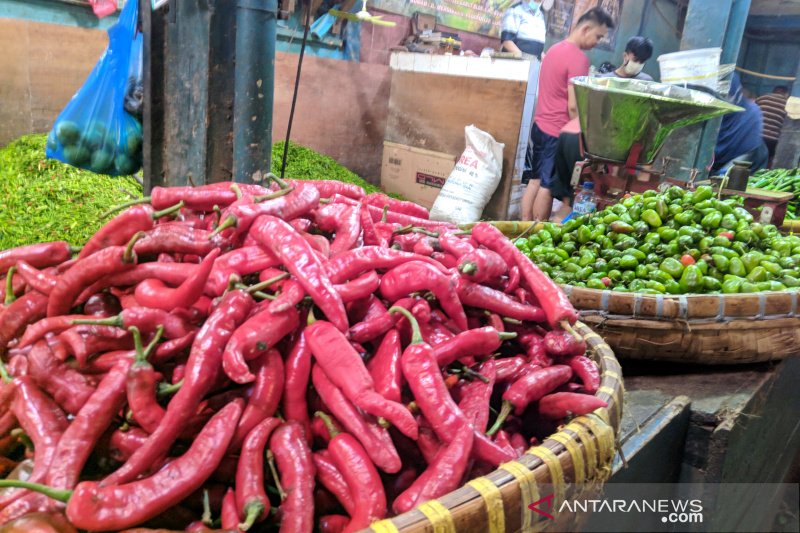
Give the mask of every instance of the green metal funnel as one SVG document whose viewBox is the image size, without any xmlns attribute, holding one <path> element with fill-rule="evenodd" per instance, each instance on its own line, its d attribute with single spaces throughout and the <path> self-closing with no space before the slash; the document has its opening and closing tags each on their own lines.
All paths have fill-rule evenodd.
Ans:
<svg viewBox="0 0 800 533">
<path fill-rule="evenodd" d="M 592 157 L 625 163 L 632 148 L 637 142 L 643 146 L 637 164 L 651 164 L 667 136 L 675 129 L 707 120 L 731 112 L 743 111 L 743 109 L 700 91 L 664 84 L 631 79 L 615 78 L 579 77 L 573 79 L 581 128 L 587 153 Z"/>
</svg>

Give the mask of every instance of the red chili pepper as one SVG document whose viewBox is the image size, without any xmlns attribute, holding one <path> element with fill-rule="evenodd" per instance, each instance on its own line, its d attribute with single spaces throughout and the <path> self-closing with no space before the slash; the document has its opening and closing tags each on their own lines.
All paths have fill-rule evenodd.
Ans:
<svg viewBox="0 0 800 533">
<path fill-rule="evenodd" d="M 220 249 L 214 249 L 205 257 L 197 270 L 178 287 L 173 289 L 160 280 L 155 278 L 146 280 L 137 285 L 135 292 L 136 300 L 141 306 L 169 311 L 178 308 L 187 308 L 194 304 L 202 294 L 208 277 L 213 267 L 214 262 L 220 253 Z"/>
<path fill-rule="evenodd" d="M 149 435 L 143 429 L 132 427 L 125 431 L 117 430 L 113 432 L 109 440 L 109 451 L 111 458 L 119 462 L 125 462 L 133 453 L 137 449 L 146 441 Z"/>
<path fill-rule="evenodd" d="M 448 253 L 436 252 L 431 254 L 431 258 L 437 261 L 441 264 L 448 269 L 457 268 L 458 264 L 458 259 L 454 256 Z"/>
<path fill-rule="evenodd" d="M 438 240 L 441 247 L 445 252 L 459 258 L 475 250 L 475 248 L 468 239 L 461 238 L 451 233 L 445 233 L 440 235 Z"/>
<path fill-rule="evenodd" d="M 96 443 L 125 403 L 125 382 L 129 365 L 125 362 L 120 362 L 103 378 L 94 392 L 76 415 L 62 436 L 54 453 L 52 463 L 47 473 L 47 484 L 56 488 L 73 488 L 77 482 L 82 469 Z"/>
<path fill-rule="evenodd" d="M 13 385 L 15 389 L 11 410 L 25 433 L 31 440 L 34 446 L 34 467 L 26 481 L 38 483 L 44 481 L 53 459 L 57 445 L 68 424 L 67 420 L 62 410 L 43 392 L 36 386 L 31 378 L 27 376 L 19 376 L 14 378 Z M 12 491 L 0 496 L 0 509 L 24 494 L 24 491 Z"/>
<path fill-rule="evenodd" d="M 35 268 L 25 261 L 21 260 L 16 263 L 17 273 L 21 279 L 26 284 L 33 289 L 44 294 L 48 295 L 57 284 L 58 276 Z"/>
<path fill-rule="evenodd" d="M 423 343 L 416 321 L 411 314 L 399 309 L 392 308 L 394 311 L 403 313 L 411 322 L 413 331 L 412 342 L 405 350 L 401 359 L 404 375 L 414 396 L 415 401 L 423 415 L 429 420 L 437 435 L 443 442 L 450 443 L 463 426 L 468 426 L 471 431 L 475 431 L 464 413 L 457 406 L 450 395 L 430 346 Z M 497 446 L 482 433 L 475 432 L 474 451 L 476 457 L 494 465 L 511 460 L 511 453 Z"/>
<path fill-rule="evenodd" d="M 505 275 L 508 270 L 507 264 L 501 256 L 495 252 L 484 248 L 480 248 L 471 251 L 460 257 L 458 269 L 460 273 L 474 283 L 483 283 L 487 281 L 497 279 Z"/>
<path fill-rule="evenodd" d="M 427 464 L 431 464 L 435 460 L 436 456 L 443 448 L 443 444 L 436 435 L 430 424 L 424 416 L 417 416 L 420 429 L 420 434 L 417 443 L 418 448 L 424 460 Z M 452 377 L 457 377 L 453 375 Z"/>
<path fill-rule="evenodd" d="M 504 293 L 479 284 L 472 283 L 464 278 L 459 277 L 457 281 L 458 297 L 464 305 L 494 312 L 506 317 L 518 320 L 540 322 L 546 319 L 544 312 L 541 308 L 531 305 L 521 304 Z"/>
<path fill-rule="evenodd" d="M 547 318 L 548 323 L 553 328 L 565 321 L 573 325 L 578 319 L 578 314 L 563 291 L 546 275 L 540 270 L 509 240 L 495 227 L 487 223 L 478 223 L 472 229 L 472 237 L 481 244 L 503 256 L 509 264 L 509 268 L 515 265 L 519 267 L 522 277 L 538 300 Z M 509 258 L 513 258 L 513 262 L 509 262 Z"/>
<path fill-rule="evenodd" d="M 28 325 L 37 321 L 45 316 L 48 304 L 48 297 L 37 292 L 28 292 L 12 303 L 5 310 L 2 315 L 2 323 L 0 323 L 0 356 L 4 352 L 9 342 L 20 335 Z"/>
<path fill-rule="evenodd" d="M 431 239 L 428 237 L 424 237 L 415 243 L 412 249 L 413 253 L 421 255 L 430 257 L 435 251 L 435 249 L 431 243 Z"/>
<path fill-rule="evenodd" d="M 395 402 L 402 402 L 401 394 L 403 383 L 402 370 L 400 360 L 402 353 L 399 332 L 395 329 L 391 329 L 384 337 L 374 355 L 366 364 L 374 383 L 375 390 L 388 400 Z"/>
<path fill-rule="evenodd" d="M 346 528 L 350 521 L 349 516 L 339 515 L 324 515 L 320 517 L 318 526 L 320 533 L 342 533 Z"/>
<path fill-rule="evenodd" d="M 231 444 L 231 451 L 236 451 L 250 431 L 263 420 L 274 415 L 281 401 L 284 385 L 284 364 L 280 352 L 274 348 L 263 355 L 255 361 L 254 369 L 256 376 L 256 381 L 249 396 L 249 400 L 241 418 L 236 434 Z M 284 410 L 284 416 L 288 416 Z"/>
<path fill-rule="evenodd" d="M 19 339 L 18 347 L 23 348 L 31 345 L 38 341 L 49 333 L 59 333 L 68 329 L 74 326 L 73 320 L 84 319 L 94 320 L 94 317 L 85 315 L 62 315 L 42 319 L 28 326 L 24 333 Z"/>
<path fill-rule="evenodd" d="M 392 239 L 393 248 L 398 248 L 404 252 L 413 253 L 420 257 L 428 257 L 430 253 L 419 254 L 416 252 L 418 243 L 427 237 L 423 234 L 418 232 L 410 232 L 412 233 L 395 234 Z"/>
<path fill-rule="evenodd" d="M 479 379 L 468 381 L 461 387 L 461 400 L 458 405 L 472 425 L 479 433 L 485 433 L 488 424 L 491 399 L 496 379 L 496 374 L 495 361 L 491 359 L 482 364 L 478 371 L 486 380 L 485 382 Z"/>
<path fill-rule="evenodd" d="M 402 464 L 389 432 L 375 423 L 367 420 L 344 395 L 341 390 L 332 383 L 318 364 L 312 368 L 312 380 L 315 389 L 328 409 L 351 435 L 355 436 L 362 444 L 376 466 L 387 473 L 395 473 L 400 471 Z"/>
<path fill-rule="evenodd" d="M 315 219 L 319 228 L 323 231 L 331 233 L 335 233 L 335 237 L 331 245 L 330 252 L 331 257 L 337 255 L 352 248 L 356 243 L 361 233 L 361 226 L 360 219 L 361 205 L 349 206 L 341 204 L 330 204 L 320 208 L 315 213 Z"/>
<path fill-rule="evenodd" d="M 354 502 L 354 509 L 351 515 L 351 521 L 345 531 L 353 532 L 358 531 L 369 526 L 372 522 L 383 518 L 386 513 L 386 498 L 381 479 L 378 473 L 364 448 L 352 435 L 338 432 L 324 413 L 318 411 L 316 415 L 325 421 L 332 437 L 327 449 L 343 476 Z"/>
<path fill-rule="evenodd" d="M 376 230 L 375 223 L 369 213 L 365 209 L 361 209 L 359 213 L 359 220 L 362 230 L 363 244 L 367 246 L 384 246 L 388 247 L 388 240 L 381 240 Z"/>
<path fill-rule="evenodd" d="M 78 255 L 78 259 L 83 259 L 99 250 L 112 246 L 121 246 L 128 242 L 137 232 L 151 230 L 154 226 L 155 221 L 162 217 L 174 214 L 184 206 L 179 202 L 162 211 L 155 211 L 150 205 L 139 205 L 130 207 L 112 219 L 95 232 Z"/>
<path fill-rule="evenodd" d="M 525 374 L 516 381 L 504 392 L 502 408 L 494 424 L 487 434 L 492 435 L 497 432 L 513 409 L 516 415 L 522 415 L 530 403 L 538 401 L 543 397 L 571 379 L 572 371 L 570 367 L 565 365 L 556 365 L 543 368 Z"/>
<path fill-rule="evenodd" d="M 585 341 L 581 338 L 577 337 L 572 333 L 560 329 L 548 331 L 544 337 L 544 347 L 547 353 L 555 357 L 565 357 L 584 355 L 587 349 Z"/>
<path fill-rule="evenodd" d="M 137 255 L 154 257 L 161 253 L 166 252 L 173 254 L 189 254 L 203 257 L 222 244 L 221 239 L 214 239 L 212 233 L 206 230 L 194 228 L 180 224 L 174 225 L 161 224 L 146 232 L 144 237 L 133 246 Z"/>
<path fill-rule="evenodd" d="M 127 401 L 135 422 L 149 433 L 153 433 L 157 428 L 166 410 L 158 404 L 156 394 L 158 379 L 155 369 L 148 361 L 149 354 L 153 351 L 161 335 L 161 329 L 157 332 L 155 337 L 146 349 L 142 346 L 141 335 L 137 328 L 131 328 L 135 344 L 135 358 L 129 367 L 126 384 Z"/>
<path fill-rule="evenodd" d="M 318 190 L 322 198 L 329 198 L 335 194 L 338 194 L 352 199 L 359 200 L 365 196 L 364 190 L 360 187 L 354 184 L 350 184 L 335 180 L 294 180 L 290 179 L 285 182 L 292 186 L 303 185 L 312 186 Z"/>
<path fill-rule="evenodd" d="M 429 211 L 422 206 L 412 202 L 398 200 L 381 193 L 373 193 L 366 196 L 361 202 L 383 209 L 388 206 L 389 211 L 400 213 L 424 219 L 429 219 Z"/>
<path fill-rule="evenodd" d="M 222 255 L 216 260 L 205 286 L 205 293 L 216 296 L 223 293 L 229 282 L 231 275 L 236 275 L 240 277 L 279 265 L 279 259 L 256 245 L 237 249 Z"/>
<path fill-rule="evenodd" d="M 282 405 L 282 413 L 286 420 L 294 420 L 302 425 L 306 434 L 310 439 L 312 434 L 310 424 L 307 401 L 307 392 L 310 379 L 312 362 L 312 354 L 304 335 L 302 331 L 297 336 L 285 362 L 285 378 Z"/>
<path fill-rule="evenodd" d="M 108 317 L 120 313 L 122 309 L 119 299 L 110 293 L 99 293 L 91 296 L 83 306 L 83 312 L 87 315 L 99 317 Z"/>
<path fill-rule="evenodd" d="M 411 413 L 401 404 L 387 400 L 375 391 L 373 380 L 360 356 L 350 344 L 345 336 L 330 323 L 323 321 L 317 321 L 305 329 L 304 334 L 315 359 L 330 380 L 341 389 L 347 398 L 364 411 L 375 416 L 383 417 L 394 425 L 402 433 L 412 439 L 417 438 L 417 426 Z"/>
<path fill-rule="evenodd" d="M 77 326 L 58 334 L 57 339 L 60 344 L 60 350 L 56 352 L 59 357 L 67 358 L 72 354 L 80 368 L 84 368 L 93 355 L 109 351 L 128 350 L 133 349 L 133 342 L 128 333 L 123 330 L 106 326 Z"/>
<path fill-rule="evenodd" d="M 520 279 L 521 279 L 519 267 L 514 266 L 509 269 L 507 281 L 503 291 L 507 293 L 514 293 L 519 287 Z M 523 303 L 531 303 L 527 298 L 519 300 Z"/>
<path fill-rule="evenodd" d="M 437 345 L 433 350 L 435 358 L 440 366 L 446 366 L 460 358 L 474 356 L 488 356 L 497 350 L 505 340 L 515 338 L 517 333 L 502 333 L 490 326 L 465 331 Z"/>
<path fill-rule="evenodd" d="M 506 358 L 498 359 L 495 361 L 496 375 L 496 379 L 497 383 L 505 383 L 515 381 L 518 377 L 519 373 L 527 363 L 527 360 L 521 356 L 515 356 Z"/>
<path fill-rule="evenodd" d="M 0 529 L 3 533 L 79 533 L 68 521 L 63 514 L 54 512 L 32 512 L 5 524 Z"/>
<path fill-rule="evenodd" d="M 184 317 L 177 313 L 170 313 L 162 309 L 156 309 L 144 307 L 134 307 L 123 310 L 119 315 L 105 319 L 74 319 L 72 324 L 81 325 L 113 326 L 126 329 L 135 327 L 144 333 L 151 333 L 160 327 L 164 327 L 164 336 L 168 339 L 174 339 L 183 337 L 195 330 Z"/>
<path fill-rule="evenodd" d="M 427 501 L 438 498 L 454 490 L 459 487 L 466 471 L 476 438 L 475 432 L 469 424 L 463 424 L 458 428 L 447 446 L 438 454 L 434 460 L 409 488 L 395 499 L 392 506 L 393 510 L 397 513 L 407 512 L 416 506 Z"/>
<path fill-rule="evenodd" d="M 221 503 L 220 524 L 223 529 L 227 531 L 241 531 L 238 526 L 240 522 L 239 514 L 237 509 L 236 498 L 236 493 L 232 488 L 228 488 L 224 497 Z"/>
<path fill-rule="evenodd" d="M 269 303 L 268 308 L 270 312 L 277 314 L 282 313 L 295 307 L 305 298 L 306 292 L 302 285 L 296 281 L 291 279 L 280 281 L 280 294 L 274 300 Z"/>
<path fill-rule="evenodd" d="M 252 316 L 235 331 L 224 350 L 222 363 L 225 374 L 236 383 L 242 384 L 254 381 L 255 377 L 247 366 L 247 361 L 258 357 L 271 348 L 291 332 L 296 329 L 299 323 L 299 316 L 296 310 L 291 309 L 286 312 L 275 314 L 267 308 Z"/>
<path fill-rule="evenodd" d="M 601 380 L 600 372 L 596 364 L 592 360 L 587 357 L 580 355 L 571 357 L 564 362 L 572 369 L 574 373 L 582 382 L 584 390 L 589 394 L 594 394 L 599 388 Z"/>
<path fill-rule="evenodd" d="M 283 196 L 273 197 L 266 201 L 255 203 L 250 201 L 238 202 L 227 209 L 223 213 L 223 219 L 219 226 L 214 230 L 214 234 L 218 234 L 228 228 L 235 227 L 234 236 L 239 236 L 249 232 L 257 218 L 264 215 L 277 217 L 284 220 L 290 220 L 307 214 L 317 207 L 320 197 L 318 191 L 313 187 L 300 185 L 287 193 L 279 192 L 273 194 L 284 194 Z"/>
<path fill-rule="evenodd" d="M 295 422 L 286 422 L 275 430 L 270 440 L 270 449 L 275 458 L 280 476 L 280 483 L 286 495 L 280 506 L 281 531 L 295 533 L 312 532 L 314 527 L 314 489 L 315 469 L 311 452 L 307 444 L 302 426 Z"/>
<path fill-rule="evenodd" d="M 66 512 L 68 520 L 77 528 L 99 531 L 120 530 L 137 525 L 157 516 L 176 505 L 195 491 L 209 478 L 220 462 L 236 427 L 241 410 L 241 403 L 233 402 L 224 408 L 211 419 L 194 441 L 188 451 L 168 464 L 151 477 L 131 482 L 125 485 L 102 486 L 99 482 L 85 481 L 78 484 L 73 491 L 56 489 L 40 485 L 34 488 L 53 499 L 67 503 Z M 18 486 L 20 482 L 0 480 L 0 486 Z"/>
<path fill-rule="evenodd" d="M 130 241 L 127 246 L 115 246 L 103 249 L 84 259 L 77 261 L 74 266 L 62 275 L 57 286 L 51 292 L 47 306 L 47 316 L 55 316 L 67 313 L 83 290 L 102 276 L 132 268 L 136 261 L 136 255 L 133 251 L 134 246 L 142 234 L 136 234 Z"/>
<path fill-rule="evenodd" d="M 214 311 L 210 315 L 197 335 L 188 360 L 184 384 L 168 404 L 166 413 L 158 428 L 141 448 L 119 469 L 110 475 L 102 482 L 104 486 L 124 483 L 137 477 L 159 459 L 178 437 L 187 421 L 193 416 L 201 400 L 213 387 L 221 370 L 222 356 L 225 346 L 238 326 L 245 320 L 253 305 L 253 299 L 243 291 L 236 290 L 227 293 Z"/>
<path fill-rule="evenodd" d="M 388 248 L 391 244 L 394 237 L 395 231 L 401 228 L 400 224 L 386 222 L 380 221 L 382 222 L 373 222 L 375 227 L 376 236 L 378 241 L 378 246 Z M 371 221 L 372 219 L 371 215 L 367 214 L 367 216 Z M 366 213 L 366 210 L 362 209 L 362 213 Z"/>
<path fill-rule="evenodd" d="M 94 393 L 94 388 L 85 376 L 61 363 L 55 358 L 50 348 L 46 342 L 40 341 L 33 346 L 28 356 L 30 375 L 36 384 L 47 392 L 56 402 L 60 406 L 70 414 L 77 414 L 89 398 Z"/>
<path fill-rule="evenodd" d="M 338 501 L 349 515 L 352 516 L 355 510 L 355 502 L 345 479 L 342 473 L 328 450 L 323 449 L 313 454 L 313 459 L 315 466 L 317 479 Z M 319 418 L 315 418 L 314 426 L 318 425 L 315 420 L 319 420 L 319 423 L 326 434 L 325 443 L 330 442 L 331 436 L 323 421 Z"/>
<path fill-rule="evenodd" d="M 103 276 L 81 292 L 76 301 L 79 304 L 87 301 L 89 297 L 100 292 L 109 287 L 116 288 L 120 287 L 133 286 L 149 278 L 157 278 L 169 285 L 181 285 L 199 266 L 194 264 L 184 263 L 149 262 L 149 263 L 138 264 L 127 270 Z M 227 287 L 228 280 L 226 278 L 225 287 Z"/>
<path fill-rule="evenodd" d="M 441 307 L 460 329 L 464 330 L 468 329 L 466 316 L 452 280 L 427 263 L 412 261 L 395 267 L 383 276 L 381 283 L 381 294 L 387 299 L 393 302 L 413 292 L 424 290 L 429 290 L 435 295 Z"/>
<path fill-rule="evenodd" d="M 447 231 L 457 230 L 457 226 L 450 223 L 439 221 L 434 221 L 393 211 L 389 210 L 386 214 L 386 221 L 392 223 L 398 223 L 404 226 L 410 225 L 414 227 L 420 227 L 432 231 L 437 231 L 443 233 Z M 367 205 L 373 220 L 377 222 L 383 217 L 383 209 L 372 205 Z"/>
<path fill-rule="evenodd" d="M 540 415 L 546 418 L 554 420 L 559 420 L 568 417 L 585 415 L 599 408 L 608 407 L 607 402 L 595 396 L 581 393 L 561 392 L 547 395 L 540 399 L 538 407 Z"/>
<path fill-rule="evenodd" d="M 374 340 L 387 332 L 394 327 L 398 320 L 388 313 L 386 309 L 380 301 L 376 299 L 375 305 L 371 307 L 370 312 L 365 316 L 363 321 L 353 325 L 347 333 L 352 341 L 362 343 Z M 395 306 L 411 309 L 417 300 L 413 298 L 404 298 L 394 303 Z"/>
<path fill-rule="evenodd" d="M 288 224 L 277 218 L 269 216 L 261 216 L 253 226 L 254 234 L 258 240 L 280 259 L 289 272 L 298 280 L 315 303 L 336 328 L 346 332 L 348 325 L 346 313 L 343 302 L 326 274 L 313 258 L 314 253 L 303 239 Z"/>
<path fill-rule="evenodd" d="M 212 185 L 204 185 L 196 187 L 152 187 L 150 201 L 154 209 L 164 209 L 182 201 L 187 209 L 199 211 L 212 211 L 215 206 L 222 208 L 236 201 L 237 197 L 236 193 L 228 188 L 223 188 Z"/>
<path fill-rule="evenodd" d="M 342 285 L 335 285 L 334 287 L 344 302 L 347 303 L 369 297 L 372 293 L 376 292 L 380 285 L 381 277 L 374 271 L 370 271 Z"/>
<path fill-rule="evenodd" d="M 55 241 L 53 242 L 41 243 L 17 247 L 6 250 L 0 251 L 0 275 L 4 274 L 20 260 L 26 261 L 27 263 L 36 268 L 43 268 L 57 265 L 69 260 L 74 250 L 66 241 Z"/>
<path fill-rule="evenodd" d="M 370 270 L 393 268 L 409 261 L 421 261 L 429 264 L 444 272 L 445 268 L 435 260 L 414 254 L 386 248 L 364 246 L 341 254 L 333 258 L 326 266 L 327 272 L 331 282 L 339 284 L 354 278 Z"/>
<path fill-rule="evenodd" d="M 2 279 L 2 285 L 0 285 L 0 317 L 1 319 L 5 309 L 27 289 L 27 285 L 21 276 L 16 275 L 16 266 L 9 271 L 11 274 Z M 9 283 L 12 285 L 9 287 Z"/>
<path fill-rule="evenodd" d="M 264 488 L 264 467 L 265 447 L 272 433 L 280 424 L 280 420 L 276 418 L 266 418 L 249 432 L 243 444 L 239 459 L 236 475 L 236 507 L 238 516 L 244 517 L 243 522 L 237 526 L 243 531 L 247 531 L 256 523 L 268 516 L 270 508 L 270 503 Z"/>
</svg>

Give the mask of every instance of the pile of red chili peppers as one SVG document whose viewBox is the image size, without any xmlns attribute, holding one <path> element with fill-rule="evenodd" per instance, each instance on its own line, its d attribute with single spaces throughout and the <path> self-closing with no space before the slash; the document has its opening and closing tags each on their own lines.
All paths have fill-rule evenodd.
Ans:
<svg viewBox="0 0 800 533">
<path fill-rule="evenodd" d="M 469 232 L 430 219 L 422 207 L 335 181 L 304 182 L 271 178 L 268 186 L 221 183 L 199 187 L 155 188 L 146 203 L 126 206 L 76 254 L 66 242 L 43 243 L 0 252 L 0 476 L 0 523 L 9 531 L 27 531 L 47 522 L 54 531 L 116 531 L 143 526 L 192 531 L 212 530 L 355 531 L 444 494 L 518 456 L 569 418 L 606 405 L 594 395 L 601 382 L 597 365 L 585 355 L 586 345 L 571 329 L 578 316 L 562 292 L 494 227 L 480 222 Z"/>
</svg>

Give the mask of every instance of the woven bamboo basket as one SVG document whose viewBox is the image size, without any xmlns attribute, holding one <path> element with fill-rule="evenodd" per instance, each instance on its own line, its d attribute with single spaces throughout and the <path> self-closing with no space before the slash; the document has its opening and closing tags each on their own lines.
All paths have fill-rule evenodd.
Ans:
<svg viewBox="0 0 800 533">
<path fill-rule="evenodd" d="M 799 294 L 795 291 L 716 295 L 648 295 L 616 292 L 565 286 L 565 290 L 574 306 L 580 310 L 581 318 L 601 334 L 621 359 L 642 359 L 712 365 L 766 362 L 800 354 L 800 315 L 798 311 Z"/>
<path fill-rule="evenodd" d="M 721 365 L 766 362 L 800 354 L 800 313 L 798 307 L 798 293 L 793 291 L 716 295 L 647 295 L 563 286 L 572 304 L 580 312 L 582 320 L 603 336 L 620 359 L 651 360 L 710 365 Z M 491 223 L 512 239 L 536 230 L 536 223 L 499 221 Z"/>
<path fill-rule="evenodd" d="M 577 485 L 599 487 L 611 475 L 611 466 L 616 450 L 616 436 L 622 415 L 623 385 L 620 366 L 611 348 L 587 326 L 579 322 L 574 328 L 586 340 L 589 355 L 600 365 L 602 379 L 601 386 L 596 395 L 608 403 L 608 407 L 574 419 L 539 445 L 531 448 L 517 460 L 502 465 L 489 475 L 472 480 L 457 490 L 438 499 L 430 501 L 402 515 L 374 523 L 368 531 L 375 533 L 402 533 L 423 532 L 446 533 L 501 533 L 507 531 L 564 530 L 562 519 L 575 521 L 575 516 L 565 516 L 553 522 L 528 509 L 528 505 L 550 494 L 545 492 L 546 488 L 555 496 L 555 502 L 559 502 Z"/>
</svg>

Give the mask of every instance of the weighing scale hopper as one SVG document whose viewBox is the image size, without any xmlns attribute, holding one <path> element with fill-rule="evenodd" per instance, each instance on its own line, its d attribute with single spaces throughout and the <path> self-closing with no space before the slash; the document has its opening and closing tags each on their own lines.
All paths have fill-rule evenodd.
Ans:
<svg viewBox="0 0 800 533">
<path fill-rule="evenodd" d="M 660 180 L 660 176 L 651 169 L 643 168 L 653 162 L 667 137 L 676 129 L 742 109 L 704 92 L 661 83 L 619 78 L 578 77 L 573 80 L 582 135 L 582 146 L 590 164 L 584 164 L 583 175 L 589 174 L 595 183 L 595 189 L 601 197 L 613 196 L 613 192 L 639 192 L 657 187 L 658 183 L 651 183 L 652 179 Z M 604 171 L 605 163 L 615 164 L 624 168 L 623 176 L 614 176 Z"/>
</svg>

